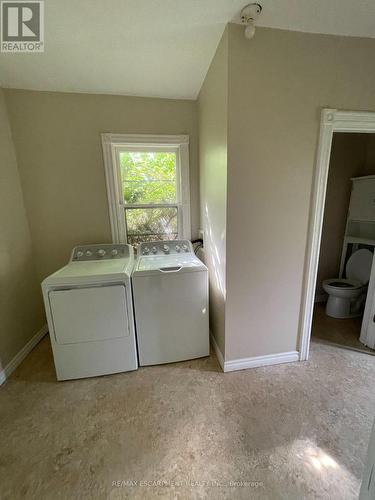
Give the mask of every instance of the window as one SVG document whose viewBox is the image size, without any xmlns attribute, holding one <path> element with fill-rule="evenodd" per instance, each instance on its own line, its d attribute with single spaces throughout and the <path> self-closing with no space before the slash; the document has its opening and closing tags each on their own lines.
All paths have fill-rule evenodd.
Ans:
<svg viewBox="0 0 375 500">
<path fill-rule="evenodd" d="M 143 136 L 103 134 L 102 138 L 113 242 L 124 242 L 134 245 L 144 241 L 176 239 L 181 238 L 190 239 L 190 206 L 188 136 Z"/>
</svg>

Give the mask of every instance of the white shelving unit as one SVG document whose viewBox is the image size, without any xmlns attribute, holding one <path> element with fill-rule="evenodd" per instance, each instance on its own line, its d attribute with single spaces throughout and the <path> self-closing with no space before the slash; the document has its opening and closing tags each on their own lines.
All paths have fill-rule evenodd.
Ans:
<svg viewBox="0 0 375 500">
<path fill-rule="evenodd" d="M 343 246 L 340 267 L 340 278 L 344 276 L 345 265 L 348 257 L 348 247 L 352 246 L 352 252 L 356 251 L 361 244 L 371 246 L 375 248 L 375 175 L 352 178 L 352 189 L 349 207 Z"/>
</svg>

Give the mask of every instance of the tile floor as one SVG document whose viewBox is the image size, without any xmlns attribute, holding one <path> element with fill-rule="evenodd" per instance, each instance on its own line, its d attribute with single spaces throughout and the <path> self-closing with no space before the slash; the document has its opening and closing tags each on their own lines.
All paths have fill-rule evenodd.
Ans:
<svg viewBox="0 0 375 500">
<path fill-rule="evenodd" d="M 49 340 L 47 336 L 31 353 L 0 391 L 0 496 L 2 500 L 32 499 L 97 500 L 174 498 L 181 499 L 333 499 L 341 500 L 357 498 L 371 426 L 375 413 L 375 393 L 372 388 L 375 377 L 375 357 L 313 342 L 309 361 L 222 374 L 215 357 L 169 365 L 143 368 L 134 372 L 77 381 L 56 383 Z"/>
</svg>

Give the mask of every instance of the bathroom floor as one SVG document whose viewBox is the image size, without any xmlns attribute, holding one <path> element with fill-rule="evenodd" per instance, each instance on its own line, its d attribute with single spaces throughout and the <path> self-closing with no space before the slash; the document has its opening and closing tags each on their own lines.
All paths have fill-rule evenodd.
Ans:
<svg viewBox="0 0 375 500">
<path fill-rule="evenodd" d="M 325 303 L 316 303 L 314 309 L 312 335 L 314 341 L 319 342 L 332 344 L 343 348 L 361 351 L 371 355 L 375 355 L 375 351 L 367 347 L 360 342 L 359 338 L 362 320 L 363 317 L 347 319 L 337 319 L 330 317 L 325 314 Z"/>
</svg>

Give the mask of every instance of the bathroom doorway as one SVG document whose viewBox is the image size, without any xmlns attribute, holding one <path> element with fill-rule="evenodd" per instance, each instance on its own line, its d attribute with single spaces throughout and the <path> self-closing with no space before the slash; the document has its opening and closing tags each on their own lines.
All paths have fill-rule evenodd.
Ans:
<svg viewBox="0 0 375 500">
<path fill-rule="evenodd" d="M 367 332 L 362 329 L 363 314 L 365 310 L 369 324 L 369 301 L 366 305 L 367 293 L 373 298 L 375 294 L 375 266 L 372 266 L 375 246 L 375 113 L 355 112 L 348 112 L 326 109 L 322 113 L 320 136 L 312 200 L 304 286 L 301 313 L 300 359 L 308 359 L 310 341 L 329 343 L 348 349 L 360 350 L 368 354 L 375 354 L 375 350 L 368 348 L 375 346 L 375 327 L 371 333 L 374 338 L 374 344 L 367 342 Z M 373 279 L 369 286 L 370 274 L 374 274 Z"/>
<path fill-rule="evenodd" d="M 316 342 L 333 344 L 342 347 L 361 351 L 375 355 L 375 351 L 367 347 L 360 339 L 361 329 L 375 244 L 375 134 L 334 132 L 332 142 L 326 191 L 315 295 L 311 338 Z"/>
</svg>

